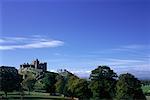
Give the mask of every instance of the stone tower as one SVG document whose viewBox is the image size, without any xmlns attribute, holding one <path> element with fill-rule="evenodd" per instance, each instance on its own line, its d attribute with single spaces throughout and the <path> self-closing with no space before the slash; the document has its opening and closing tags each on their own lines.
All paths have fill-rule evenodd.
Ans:
<svg viewBox="0 0 150 100">
<path fill-rule="evenodd" d="M 39 67 L 39 62 L 37 58 L 34 62 L 35 68 L 38 69 Z"/>
</svg>

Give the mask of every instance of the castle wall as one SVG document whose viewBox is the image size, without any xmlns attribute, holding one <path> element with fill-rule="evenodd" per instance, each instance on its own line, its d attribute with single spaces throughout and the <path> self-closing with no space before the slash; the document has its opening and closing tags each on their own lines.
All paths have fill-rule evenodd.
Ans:
<svg viewBox="0 0 150 100">
<path fill-rule="evenodd" d="M 44 71 L 48 70 L 47 69 L 47 63 L 45 62 L 46 63 L 41 63 L 37 60 L 39 59 L 37 59 L 30 64 L 26 63 L 28 64 L 24 64 L 20 65 L 21 70 L 22 69 L 25 68 L 29 68 L 42 69 Z"/>
</svg>

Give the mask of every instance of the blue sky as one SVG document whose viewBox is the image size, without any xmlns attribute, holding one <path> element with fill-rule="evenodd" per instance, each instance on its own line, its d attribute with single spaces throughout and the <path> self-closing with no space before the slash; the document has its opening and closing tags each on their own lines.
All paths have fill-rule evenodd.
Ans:
<svg viewBox="0 0 150 100">
<path fill-rule="evenodd" d="M 62 0 L 5 0 L 1 0 L 0 5 L 0 54 L 1 56 L 0 61 L 0 65 L 7 65 L 14 66 L 19 69 L 19 65 L 25 62 L 30 62 L 35 59 L 39 57 L 39 60 L 48 62 L 48 69 L 52 71 L 57 71 L 57 69 L 67 69 L 80 76 L 88 76 L 91 70 L 96 68 L 99 65 L 107 65 L 114 69 L 118 74 L 127 72 L 131 72 L 138 77 L 150 77 L 150 38 L 149 34 L 150 32 L 150 12 L 149 14 L 150 6 L 150 2 L 147 0 Z"/>
</svg>

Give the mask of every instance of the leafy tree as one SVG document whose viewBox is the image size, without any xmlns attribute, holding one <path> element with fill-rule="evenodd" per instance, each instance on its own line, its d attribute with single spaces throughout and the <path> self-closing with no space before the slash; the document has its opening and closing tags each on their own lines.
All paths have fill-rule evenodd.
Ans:
<svg viewBox="0 0 150 100">
<path fill-rule="evenodd" d="M 68 81 L 67 86 L 67 88 L 68 96 L 73 97 L 71 98 L 75 97 L 75 83 L 77 79 L 76 77 L 72 76 L 71 76 Z"/>
<path fill-rule="evenodd" d="M 124 100 L 146 100 L 146 99 L 143 93 L 141 88 L 141 84 L 140 81 L 131 74 L 127 73 L 128 74 L 121 74 L 119 77 L 119 79 L 116 85 L 116 99 L 119 100 L 123 99 Z"/>
<path fill-rule="evenodd" d="M 44 88 L 46 91 L 47 92 L 51 93 L 49 94 L 55 93 L 55 88 L 56 78 L 57 74 L 52 72 L 48 72 L 46 73 L 45 73 L 43 78 L 41 80 L 44 86 Z"/>
<path fill-rule="evenodd" d="M 17 69 L 16 69 L 13 67 L 7 67 L 4 66 L 0 67 L 0 91 L 4 91 L 7 98 L 7 92 L 12 92 L 14 90 L 19 90 L 19 89 L 21 85 L 20 84 L 22 80 L 20 75 L 18 73 Z"/>
<path fill-rule="evenodd" d="M 68 87 L 68 88 L 73 95 L 74 96 L 79 98 L 80 99 L 84 99 L 88 100 L 91 95 L 91 92 L 89 88 L 88 87 L 88 82 L 84 79 L 71 79 L 73 80 L 68 82 L 70 83 Z"/>
<path fill-rule="evenodd" d="M 44 90 L 44 85 L 42 81 L 42 79 L 40 79 L 36 81 L 34 86 L 34 90 L 39 91 Z"/>
<path fill-rule="evenodd" d="M 62 70 L 58 72 L 59 74 L 56 79 L 57 79 L 57 81 L 55 85 L 56 86 L 56 90 L 57 92 L 62 94 L 66 96 L 73 96 L 72 92 L 68 89 L 69 85 L 67 84 L 71 84 L 73 78 L 74 79 L 78 79 L 78 77 L 65 69 L 65 70 L 60 69 Z"/>
<path fill-rule="evenodd" d="M 103 99 L 109 99 L 109 100 L 114 98 L 115 94 L 115 88 L 114 88 L 116 83 L 116 79 L 115 79 L 117 76 L 117 74 L 107 66 L 97 66 L 99 67 L 93 70 L 92 71 L 91 75 L 90 76 L 91 81 L 89 87 L 90 87 L 93 94 L 93 98 L 96 100 Z"/>
<path fill-rule="evenodd" d="M 36 81 L 34 77 L 27 77 L 27 78 L 23 80 L 22 84 L 24 89 L 27 89 L 30 95 L 30 91 L 34 90 L 34 86 Z"/>
<path fill-rule="evenodd" d="M 60 75 L 59 75 L 56 77 L 57 81 L 55 85 L 56 89 L 56 92 L 62 94 L 66 94 L 64 93 L 65 91 L 65 87 L 67 82 L 66 78 Z"/>
</svg>

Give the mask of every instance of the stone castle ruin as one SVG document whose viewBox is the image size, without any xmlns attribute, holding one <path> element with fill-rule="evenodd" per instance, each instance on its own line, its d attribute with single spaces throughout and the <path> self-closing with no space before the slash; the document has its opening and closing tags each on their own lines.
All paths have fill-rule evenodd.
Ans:
<svg viewBox="0 0 150 100">
<path fill-rule="evenodd" d="M 47 63 L 46 62 L 42 63 L 37 59 L 33 61 L 32 62 L 31 64 L 27 63 L 21 64 L 19 70 L 19 75 L 20 73 L 23 77 L 24 80 L 29 74 L 30 73 L 32 73 L 32 76 L 36 78 L 37 80 L 43 76 L 43 75 L 47 70 Z"/>
<path fill-rule="evenodd" d="M 26 69 L 31 68 L 43 71 L 43 72 L 47 71 L 47 63 L 46 62 L 42 63 L 37 59 L 33 61 L 32 62 L 31 64 L 27 63 L 22 64 L 20 65 L 20 69 L 23 69 L 28 68 Z"/>
</svg>

